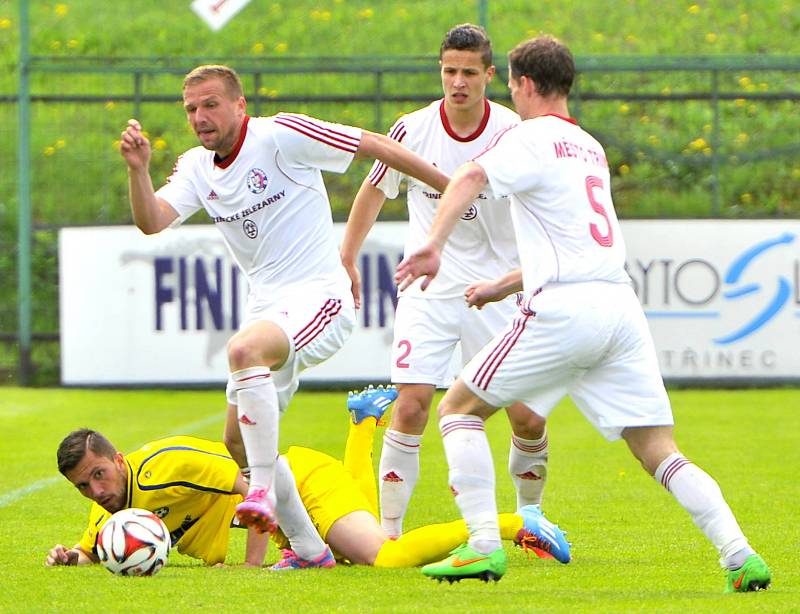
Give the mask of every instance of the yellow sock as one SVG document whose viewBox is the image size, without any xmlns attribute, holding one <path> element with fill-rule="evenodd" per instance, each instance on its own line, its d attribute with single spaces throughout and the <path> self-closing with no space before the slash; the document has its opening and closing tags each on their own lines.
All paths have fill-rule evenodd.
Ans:
<svg viewBox="0 0 800 614">
<path fill-rule="evenodd" d="M 344 468 L 353 478 L 371 505 L 371 513 L 378 519 L 378 506 L 377 489 L 373 466 L 373 450 L 374 436 L 377 426 L 376 420 L 368 417 L 358 424 L 350 422 L 343 462 Z"/>
<path fill-rule="evenodd" d="M 446 558 L 451 551 L 468 540 L 469 534 L 464 520 L 424 526 L 405 533 L 395 541 L 389 540 L 381 547 L 374 563 L 375 567 L 414 567 L 437 561 Z M 501 537 L 505 540 L 512 540 L 523 525 L 523 519 L 515 514 L 504 513 L 498 515 Z"/>
</svg>

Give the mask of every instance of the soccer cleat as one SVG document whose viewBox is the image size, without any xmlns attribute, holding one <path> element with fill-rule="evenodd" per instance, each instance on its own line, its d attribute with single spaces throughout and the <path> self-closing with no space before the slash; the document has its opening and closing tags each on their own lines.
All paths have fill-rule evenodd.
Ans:
<svg viewBox="0 0 800 614">
<path fill-rule="evenodd" d="M 726 593 L 757 591 L 769 588 L 771 581 L 771 574 L 764 560 L 757 554 L 751 554 L 740 568 L 733 570 L 726 570 L 727 576 Z"/>
<path fill-rule="evenodd" d="M 352 392 L 348 393 L 347 408 L 354 424 L 359 424 L 367 417 L 373 417 L 380 426 L 382 418 L 385 412 L 398 395 L 397 389 L 393 386 L 382 387 L 381 385 L 376 388 L 371 385 L 360 392 Z"/>
<path fill-rule="evenodd" d="M 565 533 L 556 525 L 546 519 L 538 505 L 527 505 L 519 509 L 517 514 L 523 518 L 523 526 L 518 532 L 513 542 L 527 552 L 533 552 L 540 558 L 551 558 L 565 564 L 570 561 L 570 544 L 565 537 Z"/>
<path fill-rule="evenodd" d="M 476 551 L 467 544 L 463 544 L 451 552 L 449 557 L 439 562 L 426 565 L 422 568 L 422 574 L 440 582 L 446 580 L 451 583 L 466 579 L 479 579 L 485 582 L 492 580 L 497 581 L 505 574 L 507 566 L 505 551 L 501 547 L 489 554 L 483 554 Z"/>
<path fill-rule="evenodd" d="M 278 527 L 277 518 L 273 506 L 269 500 L 266 489 L 260 488 L 251 488 L 243 502 L 237 505 L 235 513 L 236 517 L 242 526 L 255 528 L 259 533 L 274 533 Z"/>
<path fill-rule="evenodd" d="M 312 560 L 307 560 L 300 558 L 292 549 L 284 549 L 282 552 L 282 559 L 278 562 L 270 567 L 270 570 L 277 571 L 313 568 L 330 568 L 335 567 L 336 563 L 330 548 L 327 546 L 325 552 L 318 557 Z"/>
</svg>

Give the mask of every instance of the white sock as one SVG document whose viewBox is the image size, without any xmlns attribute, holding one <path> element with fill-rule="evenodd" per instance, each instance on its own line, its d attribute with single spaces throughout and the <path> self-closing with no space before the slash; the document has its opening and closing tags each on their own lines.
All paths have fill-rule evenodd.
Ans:
<svg viewBox="0 0 800 614">
<path fill-rule="evenodd" d="M 533 440 L 524 439 L 512 434 L 509 455 L 508 467 L 517 495 L 517 509 L 533 504 L 541 505 L 542 497 L 547 475 L 548 446 L 547 433 L 545 432 L 541 438 Z"/>
<path fill-rule="evenodd" d="M 477 551 L 486 555 L 502 546 L 497 517 L 494 471 L 492 458 L 482 419 L 476 416 L 460 415 L 447 415 L 440 419 L 439 424 L 449 468 L 449 483 L 470 534 L 469 545 Z"/>
<path fill-rule="evenodd" d="M 276 511 L 280 527 L 290 543 L 291 548 L 301 559 L 310 560 L 318 558 L 326 551 L 327 546 L 315 528 L 299 495 L 293 474 L 286 459 L 282 456 L 277 459 L 275 474 Z"/>
<path fill-rule="evenodd" d="M 379 480 L 381 524 L 390 537 L 399 537 L 402 533 L 403 520 L 412 494 L 419 476 L 419 456 L 421 435 L 406 434 L 395 430 L 387 429 L 384 435 L 379 467 Z"/>
<path fill-rule="evenodd" d="M 269 492 L 274 481 L 275 461 L 278 455 L 278 426 L 279 414 L 277 393 L 268 367 L 253 367 L 231 373 L 231 381 L 236 394 L 239 425 L 250 470 L 250 489 L 263 488 Z"/>
<path fill-rule="evenodd" d="M 663 460 L 656 470 L 654 477 L 667 488 L 690 515 L 695 523 L 718 550 L 721 564 L 726 567 L 734 555 L 743 551 L 751 550 L 733 514 L 725 500 L 717 483 L 711 476 L 678 453 L 673 453 Z"/>
</svg>

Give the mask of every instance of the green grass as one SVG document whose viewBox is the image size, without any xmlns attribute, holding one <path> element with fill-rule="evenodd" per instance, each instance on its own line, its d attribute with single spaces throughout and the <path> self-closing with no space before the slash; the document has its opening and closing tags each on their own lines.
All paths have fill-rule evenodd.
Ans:
<svg viewBox="0 0 800 614">
<path fill-rule="evenodd" d="M 786 389 L 754 391 L 672 391 L 677 436 L 682 452 L 717 478 L 744 531 L 773 569 L 773 586 L 767 593 L 722 596 L 723 581 L 714 550 L 669 495 L 641 470 L 621 442 L 607 444 L 567 401 L 550 419 L 550 477 L 544 497 L 548 516 L 570 532 L 574 559 L 569 565 L 526 558 L 519 550 L 509 549 L 509 573 L 495 586 L 472 581 L 442 586 L 423 578 L 418 570 L 379 570 L 355 566 L 280 575 L 235 566 L 243 557 L 243 536 L 235 533 L 227 568 L 209 569 L 173 552 L 168 566 L 155 578 L 117 578 L 100 568 L 44 568 L 46 550 L 56 543 L 75 544 L 84 526 L 89 505 L 55 470 L 55 448 L 70 429 L 88 425 L 104 432 L 123 450 L 132 450 L 149 439 L 180 432 L 216 439 L 222 431 L 223 392 L 46 390 L 0 389 L 0 427 L 5 436 L 0 458 L 0 573 L 3 578 L 0 606 L 2 612 L 77 611 L 128 612 L 255 611 L 342 612 L 494 611 L 499 612 L 785 612 L 796 610 L 800 599 L 798 505 L 796 480 L 800 390 Z M 343 393 L 304 393 L 297 395 L 282 423 L 282 446 L 295 442 L 341 456 L 347 427 Z M 406 526 L 453 519 L 459 514 L 446 487 L 446 466 L 436 425 L 431 419 L 422 452 L 423 470 Z M 498 471 L 499 509 L 513 509 L 513 493 L 504 469 L 509 429 L 501 416 L 487 424 Z M 267 560 L 276 560 L 279 554 L 271 547 Z"/>
</svg>

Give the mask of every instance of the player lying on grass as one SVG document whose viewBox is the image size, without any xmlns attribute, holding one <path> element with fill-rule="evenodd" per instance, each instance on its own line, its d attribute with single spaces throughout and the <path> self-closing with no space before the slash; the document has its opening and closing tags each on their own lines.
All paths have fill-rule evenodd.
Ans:
<svg viewBox="0 0 800 614">
<path fill-rule="evenodd" d="M 82 493 L 94 501 L 88 527 L 78 544 L 69 549 L 60 544 L 49 550 L 46 565 L 73 565 L 97 562 L 94 547 L 98 531 L 111 513 L 129 507 L 140 507 L 155 512 L 166 522 L 178 551 L 211 564 L 224 562 L 228 544 L 228 534 L 236 507 L 248 489 L 223 444 L 190 437 L 174 437 L 152 442 L 124 457 L 100 434 L 84 428 L 68 435 L 59 448 L 59 469 Z M 291 467 L 302 501 L 323 539 L 329 542 L 340 560 L 384 567 L 407 567 L 421 565 L 440 558 L 465 539 L 468 530 L 462 521 L 427 526 L 409 532 L 396 541 L 390 540 L 378 521 L 375 477 L 372 470 L 372 446 L 378 420 L 397 395 L 394 389 L 371 388 L 347 398 L 352 418 L 343 462 L 310 448 L 291 447 L 278 461 L 280 477 Z M 499 514 L 502 536 L 539 555 L 569 562 L 570 552 L 562 531 L 547 521 L 536 506 L 530 506 L 515 514 Z M 298 535 L 290 533 L 290 540 L 281 529 L 273 538 L 283 550 L 283 558 L 271 568 L 276 570 L 334 566 L 330 552 L 320 560 L 305 560 L 295 553 Z M 266 548 L 266 536 L 250 532 L 247 545 L 245 564 L 261 566 Z M 279 519 L 288 487 L 282 479 L 277 481 Z"/>
<path fill-rule="evenodd" d="M 200 559 L 211 565 L 224 562 L 228 550 L 229 532 L 236 508 L 248 491 L 248 487 L 223 443 L 183 436 L 171 437 L 150 442 L 134 452 L 123 456 L 103 434 L 87 429 L 80 429 L 69 434 L 60 444 L 57 454 L 59 471 L 86 497 L 93 500 L 88 526 L 78 544 L 69 549 L 59 543 L 48 552 L 46 565 L 74 565 L 98 562 L 95 547 L 98 534 L 105 521 L 114 513 L 125 508 L 136 507 L 152 511 L 164 521 L 170 533 L 173 545 L 183 554 Z M 248 529 L 245 564 L 262 566 L 269 539 L 254 529 Z"/>
<path fill-rule="evenodd" d="M 278 462 L 289 465 L 295 477 L 298 491 L 312 521 L 340 561 L 382 567 L 414 567 L 441 559 L 468 537 L 467 525 L 461 520 L 447 523 L 428 525 L 407 532 L 393 541 L 380 523 L 376 482 L 372 460 L 373 442 L 378 422 L 398 394 L 395 388 L 370 388 L 358 393 L 350 393 L 347 404 L 352 417 L 343 460 L 339 461 L 324 453 L 308 448 L 290 447 Z M 554 558 L 566 564 L 570 559 L 570 549 L 563 532 L 544 517 L 537 505 L 522 507 L 517 513 L 501 513 L 498 518 L 502 539 L 510 540 L 543 558 Z M 279 531 L 274 537 L 277 544 L 284 549 L 284 559 L 272 568 L 303 566 Z"/>
</svg>

